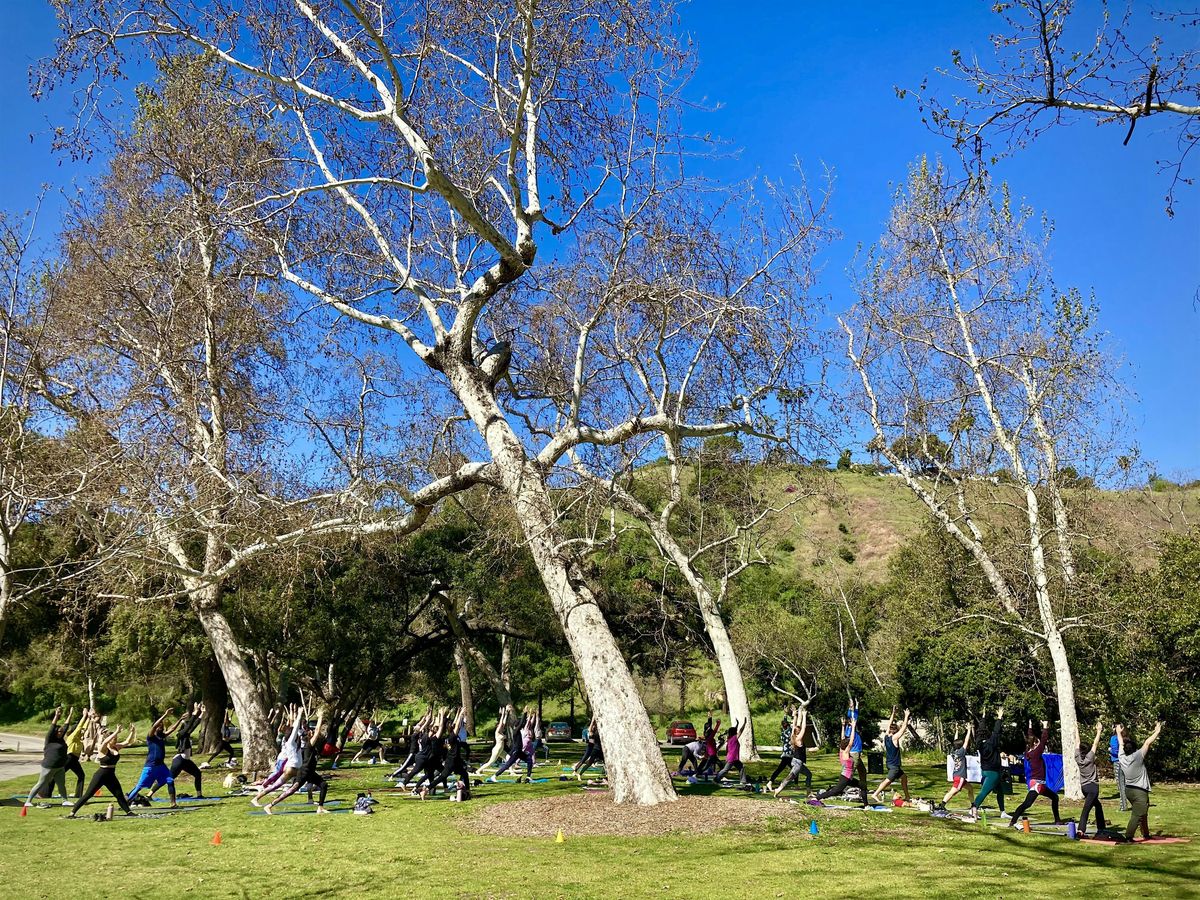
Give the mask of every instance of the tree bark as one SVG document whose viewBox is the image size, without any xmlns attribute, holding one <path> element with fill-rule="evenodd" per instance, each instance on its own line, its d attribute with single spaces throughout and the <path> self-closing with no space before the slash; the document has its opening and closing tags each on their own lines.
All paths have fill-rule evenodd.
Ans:
<svg viewBox="0 0 1200 900">
<path fill-rule="evenodd" d="M 480 376 L 463 367 L 450 366 L 447 373 L 458 397 L 490 449 L 502 489 L 508 497 L 567 640 L 604 739 L 608 777 L 614 802 L 652 805 L 677 799 L 647 712 L 626 663 L 590 589 L 584 582 L 576 562 L 562 550 L 560 530 L 542 472 L 533 464 L 496 403 L 490 389 Z"/>
<path fill-rule="evenodd" d="M 202 752 L 210 754 L 215 751 L 219 742 L 224 713 L 229 701 L 229 694 L 220 668 L 214 655 L 210 655 L 205 664 L 204 678 L 201 687 L 201 700 L 205 708 L 204 718 L 202 723 L 201 746 Z"/>
<path fill-rule="evenodd" d="M 209 639 L 233 704 L 241 734 L 243 753 L 243 770 L 249 772 L 268 772 L 272 766 L 277 753 L 266 707 L 259 693 L 256 682 L 239 649 L 233 632 L 224 616 L 215 605 L 200 602 L 196 610 L 200 623 Z"/>
<path fill-rule="evenodd" d="M 475 734 L 475 722 L 474 703 L 469 670 L 464 652 L 460 642 L 456 642 L 454 646 L 454 659 L 458 674 L 461 700 L 461 704 L 464 710 L 466 727 L 470 736 Z"/>
<path fill-rule="evenodd" d="M 2 647 L 11 611 L 12 599 L 12 576 L 7 563 L 7 540 L 0 535 L 0 540 L 5 544 L 0 550 L 4 557 L 4 561 L 0 565 L 0 645 Z"/>
</svg>

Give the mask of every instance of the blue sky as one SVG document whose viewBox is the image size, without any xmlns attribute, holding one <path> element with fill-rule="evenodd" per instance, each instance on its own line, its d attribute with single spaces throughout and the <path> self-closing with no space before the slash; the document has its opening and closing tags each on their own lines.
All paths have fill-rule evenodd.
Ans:
<svg viewBox="0 0 1200 900">
<path fill-rule="evenodd" d="M 696 0 L 682 8 L 683 28 L 695 37 L 701 62 L 689 94 L 719 109 L 694 114 L 690 128 L 719 135 L 741 151 L 737 158 L 720 164 L 723 175 L 791 178 L 796 158 L 815 176 L 825 164 L 836 172 L 833 224 L 845 237 L 826 254 L 821 286 L 834 310 L 851 303 L 845 270 L 858 245 L 874 242 L 889 210 L 891 187 L 920 153 L 950 155 L 945 143 L 922 126 L 914 103 L 897 100 L 893 86 L 915 87 L 939 65 L 947 65 L 952 48 L 990 53 L 987 36 L 998 23 L 985 0 L 926 0 L 920 3 L 785 3 L 766 0 Z M 1127 363 L 1126 378 L 1138 398 L 1131 409 L 1133 436 L 1163 475 L 1200 477 L 1200 205 L 1200 189 L 1181 188 L 1174 220 L 1163 212 L 1167 179 L 1157 173 L 1156 161 L 1172 153 L 1174 138 L 1152 118 L 1141 125 L 1127 148 L 1121 127 L 1098 128 L 1087 122 L 1054 131 L 996 170 L 1018 194 L 1056 220 L 1052 259 L 1058 283 L 1096 290 L 1102 325 Z M 46 127 L 68 115 L 62 95 L 37 104 L 29 98 L 27 67 L 51 49 L 55 33 L 52 14 L 41 2 L 11 4 L 0 39 L 0 94 L 5 123 L 0 139 L 0 209 L 27 209 L 43 181 L 62 187 L 86 173 L 86 168 L 51 156 Z M 58 204 L 49 203 L 46 216 L 52 222 Z"/>
</svg>

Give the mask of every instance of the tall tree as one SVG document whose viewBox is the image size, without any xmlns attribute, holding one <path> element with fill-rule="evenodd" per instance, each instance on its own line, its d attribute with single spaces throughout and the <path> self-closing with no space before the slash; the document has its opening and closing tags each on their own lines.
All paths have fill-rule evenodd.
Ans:
<svg viewBox="0 0 1200 900">
<path fill-rule="evenodd" d="M 970 554 L 990 584 L 996 603 L 993 611 L 969 613 L 1006 623 L 1048 650 L 1054 673 L 1068 795 L 1080 797 L 1078 766 L 1070 749 L 1078 745 L 1074 682 L 1066 640 L 1067 632 L 1086 623 L 1086 592 L 1077 576 L 1069 500 L 1059 472 L 1069 461 L 1078 472 L 1102 462 L 1107 443 L 1099 439 L 1112 418 L 1111 370 L 1094 331 L 1094 310 L 1076 291 L 1058 292 L 1050 279 L 1039 239 L 1029 230 L 1031 210 L 1012 206 L 1005 190 L 994 191 L 986 179 L 953 186 L 944 169 L 920 161 L 897 196 L 885 236 L 873 250 L 858 289 L 858 304 L 841 322 L 847 336 L 847 355 L 861 381 L 862 410 L 875 433 L 870 449 L 881 452 L 940 526 Z M 896 447 L 930 443 L 918 455 L 937 472 L 925 478 Z M 988 477 L 1000 465 L 1010 471 L 1014 485 L 991 485 Z M 1022 525 L 1010 520 L 1013 509 L 1021 511 Z"/>
<path fill-rule="evenodd" d="M 236 94 L 262 99 L 246 113 L 262 112 L 293 154 L 286 188 L 261 190 L 253 213 L 291 221 L 287 232 L 304 243 L 279 244 L 276 262 L 282 279 L 326 309 L 376 331 L 376 340 L 400 340 L 410 353 L 403 369 L 447 415 L 393 409 L 454 448 L 437 488 L 404 492 L 411 515 L 395 528 L 415 529 L 444 492 L 488 481 L 498 487 L 512 507 L 563 630 L 602 730 L 615 801 L 654 804 L 675 796 L 646 711 L 578 558 L 567 543 L 550 480 L 566 452 L 584 445 L 615 446 L 647 432 L 670 432 L 679 439 L 761 429 L 774 389 L 791 370 L 776 363 L 775 338 L 787 332 L 790 293 L 749 289 L 730 296 L 743 277 L 714 264 L 704 284 L 675 283 L 658 248 L 688 241 L 690 216 L 673 215 L 683 200 L 703 214 L 705 199 L 684 176 L 678 93 L 690 60 L 673 34 L 674 8 L 654 0 L 436 2 L 372 8 L 347 0 L 339 5 L 224 0 L 185 8 L 164 1 L 103 3 L 64 0 L 56 4 L 65 30 L 57 61 L 62 69 L 92 68 L 102 79 L 134 45 L 151 56 L 185 47 L 202 50 L 228 67 Z M 661 345 L 650 328 L 637 328 L 639 351 L 696 363 L 709 376 L 683 416 L 657 414 L 620 383 L 634 374 L 600 339 L 615 320 L 647 321 L 653 309 L 676 308 Z M 570 306 L 566 341 L 547 342 L 564 321 L 527 282 L 543 236 L 554 233 L 563 271 L 588 256 L 590 242 L 624 240 L 648 251 L 625 258 L 617 292 L 589 289 Z M 557 371 L 562 389 L 553 397 L 511 392 L 517 368 Z M 706 326 L 689 313 L 717 306 L 730 309 L 722 318 L 734 340 L 705 342 Z M 750 249 L 763 260 L 771 258 L 777 235 L 768 229 Z M 711 248 L 715 263 L 727 258 L 726 244 Z"/>
</svg>

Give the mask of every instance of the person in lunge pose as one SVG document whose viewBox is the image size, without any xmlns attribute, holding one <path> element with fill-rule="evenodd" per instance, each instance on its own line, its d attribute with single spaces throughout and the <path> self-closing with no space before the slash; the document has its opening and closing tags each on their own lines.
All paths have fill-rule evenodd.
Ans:
<svg viewBox="0 0 1200 900">
<path fill-rule="evenodd" d="M 525 761 L 527 768 L 526 779 L 532 778 L 534 764 L 533 751 L 539 718 L 531 707 L 526 709 L 524 717 L 518 730 L 519 736 L 507 759 L 497 771 L 488 781 L 493 782 L 516 762 Z"/>
<path fill-rule="evenodd" d="M 877 803 L 881 800 L 883 792 L 895 782 L 900 781 L 905 801 L 910 801 L 907 775 L 902 768 L 901 759 L 901 747 L 907 732 L 911 712 L 905 708 L 903 721 L 900 725 L 895 722 L 896 710 L 893 706 L 885 731 L 884 744 L 887 772 L 884 780 L 871 796 Z"/>
<path fill-rule="evenodd" d="M 806 765 L 806 756 L 807 750 L 805 744 L 807 725 L 807 708 L 802 708 L 798 711 L 789 735 L 787 745 L 792 762 L 789 773 L 784 780 L 774 792 L 775 797 L 779 797 L 783 790 L 798 779 L 802 773 L 805 777 L 805 785 L 806 791 L 811 791 L 812 774 Z"/>
<path fill-rule="evenodd" d="M 974 807 L 973 789 L 968 780 L 967 771 L 967 761 L 968 751 L 974 728 L 973 723 L 967 723 L 966 732 L 963 743 L 952 751 L 953 769 L 951 788 L 945 793 L 940 805 L 944 809 L 947 803 L 962 790 L 966 788 L 970 805 Z"/>
<path fill-rule="evenodd" d="M 59 706 L 55 711 L 44 742 L 43 756 L 39 777 L 23 806 L 29 807 L 45 787 L 48 791 L 51 785 L 57 787 L 63 806 L 72 805 L 66 794 L 65 779 L 65 772 L 68 754 L 66 738 L 64 733 L 65 727 L 58 724 L 63 710 Z"/>
<path fill-rule="evenodd" d="M 317 768 L 320 757 L 320 749 L 316 738 L 322 734 L 322 711 L 319 715 L 313 735 L 308 734 L 306 722 L 301 718 L 297 719 L 298 731 L 298 739 L 301 755 L 298 767 L 292 769 L 292 781 L 279 796 L 262 808 L 268 815 L 272 814 L 274 807 L 285 800 L 302 787 L 307 785 L 311 796 L 312 787 L 317 787 L 319 792 L 316 808 L 318 814 L 329 813 L 325 806 L 328 784 Z"/>
<path fill-rule="evenodd" d="M 1106 822 L 1099 795 L 1099 780 L 1096 757 L 1102 733 L 1102 724 L 1099 720 L 1096 724 L 1094 741 L 1090 747 L 1081 741 L 1077 754 L 1077 761 L 1079 768 L 1082 792 L 1084 796 L 1084 803 L 1079 822 L 1079 835 L 1086 833 L 1090 815 L 1094 807 L 1097 830 L 1105 830 Z"/>
<path fill-rule="evenodd" d="M 727 731 L 725 736 L 726 746 L 726 764 L 714 778 L 715 784 L 720 785 L 724 784 L 724 777 L 735 767 L 739 773 L 739 784 L 745 785 L 748 781 L 744 764 L 740 758 L 740 744 L 741 736 L 749 720 L 747 719 L 740 724 L 735 720 L 732 725 Z"/>
<path fill-rule="evenodd" d="M 973 819 L 977 819 L 984 800 L 989 794 L 994 792 L 1002 819 L 1007 817 L 1001 783 L 1004 773 L 1000 747 L 1000 739 L 1003 723 L 1004 709 L 1001 705 L 996 711 L 994 723 L 990 733 L 985 733 L 985 729 L 980 729 L 979 749 L 980 755 L 981 781 L 980 791 L 973 801 L 967 814 Z"/>
<path fill-rule="evenodd" d="M 766 786 L 767 790 L 774 790 L 773 782 L 783 770 L 790 769 L 792 758 L 792 743 L 791 738 L 794 718 L 798 713 L 789 714 L 789 710 L 785 709 L 780 728 L 780 735 L 781 753 L 779 761 L 775 769 L 768 778 Z"/>
<path fill-rule="evenodd" d="M 75 803 L 71 810 L 70 817 L 75 817 L 81 807 L 96 795 L 102 787 L 107 788 L 116 799 L 120 807 L 127 816 L 134 816 L 115 770 L 122 749 L 134 743 L 136 732 L 135 725 L 131 724 L 124 742 L 119 740 L 119 727 L 114 727 L 112 734 L 102 735 L 97 746 L 98 758 L 98 768 L 94 773 L 85 792 Z"/>
<path fill-rule="evenodd" d="M 711 775 L 718 769 L 718 740 L 717 736 L 720 730 L 721 720 L 717 720 L 715 724 L 710 710 L 703 731 L 704 757 L 695 773 L 695 777 L 700 778 Z"/>
<path fill-rule="evenodd" d="M 375 754 L 381 764 L 386 762 L 383 745 L 380 738 L 382 724 L 376 719 L 366 719 L 364 725 L 363 740 L 360 749 L 350 761 L 355 764 L 366 753 L 370 759 L 371 764 L 375 764 Z"/>
<path fill-rule="evenodd" d="M 236 757 L 231 743 L 232 727 L 230 711 L 226 708 L 221 728 L 220 739 L 217 747 L 210 756 L 208 760 L 200 766 L 201 769 L 210 768 L 213 759 L 222 753 L 226 753 L 228 757 L 225 766 L 231 768 L 236 765 Z"/>
<path fill-rule="evenodd" d="M 196 799 L 202 799 L 202 772 L 191 759 L 192 747 L 192 734 L 201 721 L 203 714 L 203 705 L 195 702 L 189 714 L 185 713 L 175 727 L 176 737 L 176 752 L 170 766 L 170 772 L 173 779 L 177 779 L 184 771 L 193 778 Z M 150 797 L 163 785 L 159 784 L 150 791 Z"/>
<path fill-rule="evenodd" d="M 1119 812 L 1126 812 L 1128 804 L 1123 770 L 1119 763 L 1121 744 L 1120 738 L 1117 733 L 1114 725 L 1114 732 L 1109 741 L 1109 751 L 1110 759 L 1118 789 L 1119 807 Z"/>
<path fill-rule="evenodd" d="M 1055 825 L 1063 825 L 1059 813 L 1059 795 L 1046 784 L 1046 770 L 1043 756 L 1049 736 L 1049 722 L 1042 721 L 1042 729 L 1040 737 L 1035 737 L 1032 720 L 1030 720 L 1026 738 L 1027 750 L 1024 755 L 1029 764 L 1028 792 L 1024 800 L 1014 813 L 1009 824 L 1010 828 L 1015 825 L 1041 795 L 1050 800 Z"/>
<path fill-rule="evenodd" d="M 262 805 L 261 801 L 267 794 L 276 790 L 286 782 L 300 774 L 305 759 L 303 741 L 303 735 L 305 728 L 305 712 L 303 707 L 296 707 L 292 712 L 293 726 L 284 742 L 279 755 L 282 759 L 282 766 L 277 759 L 276 770 L 262 784 L 257 794 L 251 798 L 251 804 L 257 807 Z"/>
<path fill-rule="evenodd" d="M 147 753 L 145 764 L 138 782 L 126 798 L 132 803 L 143 788 L 153 789 L 163 784 L 167 786 L 172 809 L 177 807 L 176 793 L 173 776 L 165 764 L 165 752 L 166 738 L 183 722 L 183 716 L 169 729 L 165 727 L 165 721 L 173 710 L 169 709 L 151 725 L 146 739 Z"/>
<path fill-rule="evenodd" d="M 505 748 L 505 737 L 510 714 L 508 706 L 500 709 L 497 723 L 494 733 L 494 742 L 492 750 L 486 762 L 477 768 L 476 774 L 482 774 L 484 770 L 493 767 L 504 754 Z"/>
<path fill-rule="evenodd" d="M 820 801 L 841 795 L 853 781 L 855 773 L 855 759 L 852 750 L 857 729 L 857 718 L 849 720 L 848 727 L 844 719 L 842 732 L 846 735 L 841 741 L 839 747 L 839 760 L 841 767 L 840 775 L 837 781 L 830 787 L 818 793 L 809 795 L 812 800 Z M 865 806 L 865 795 L 863 801 Z"/>
<path fill-rule="evenodd" d="M 1125 835 L 1126 841 L 1131 841 L 1139 826 L 1143 837 L 1149 840 L 1148 815 L 1151 785 L 1145 765 L 1145 757 L 1154 741 L 1160 736 L 1164 723 L 1160 721 L 1145 742 L 1139 748 L 1133 737 L 1125 732 L 1122 726 L 1118 724 L 1116 730 L 1121 743 L 1119 762 L 1123 772 L 1126 793 L 1131 812 Z"/>
<path fill-rule="evenodd" d="M 604 758 L 597 719 L 594 715 L 588 727 L 588 733 L 586 749 L 581 759 L 573 768 L 573 772 L 578 780 L 582 780 L 582 774 L 594 764 L 602 763 Z"/>
</svg>

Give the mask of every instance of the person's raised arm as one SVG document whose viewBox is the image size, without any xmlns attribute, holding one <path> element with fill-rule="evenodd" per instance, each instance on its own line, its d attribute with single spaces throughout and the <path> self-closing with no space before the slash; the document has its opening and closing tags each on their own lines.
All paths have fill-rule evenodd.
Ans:
<svg viewBox="0 0 1200 900">
<path fill-rule="evenodd" d="M 169 708 L 150 726 L 149 733 L 153 733 L 158 728 L 164 724 L 166 720 L 173 711 L 173 708 Z"/>
<path fill-rule="evenodd" d="M 847 736 L 851 744 L 853 744 L 854 739 L 857 729 L 858 720 L 856 716 L 850 720 L 849 732 Z"/>
<path fill-rule="evenodd" d="M 1098 749 L 1103 731 L 1102 721 L 1097 721 L 1096 725 L 1094 741 L 1090 753 L 1094 756 Z"/>
<path fill-rule="evenodd" d="M 895 742 L 897 747 L 901 745 L 906 735 L 910 719 L 910 711 L 907 707 L 904 711 L 904 716 L 899 730 L 897 734 Z"/>
<path fill-rule="evenodd" d="M 993 725 L 992 741 L 998 741 L 1003 725 L 1004 706 L 997 707 L 996 716 Z"/>
<path fill-rule="evenodd" d="M 884 734 L 886 735 L 890 733 L 891 727 L 895 721 L 897 709 L 895 705 L 893 705 L 888 719 L 884 729 Z"/>
<path fill-rule="evenodd" d="M 1034 752 L 1039 752 L 1044 751 L 1050 735 L 1049 722 L 1043 719 L 1042 724 L 1042 730 L 1037 743 L 1034 748 Z"/>
<path fill-rule="evenodd" d="M 1144 757 L 1151 746 L 1161 733 L 1164 724 L 1162 721 L 1158 721 L 1153 732 L 1148 737 L 1142 746 L 1141 750 Z"/>
<path fill-rule="evenodd" d="M 962 745 L 964 751 L 968 749 L 969 747 L 973 732 L 974 726 L 974 722 L 969 722 L 966 727 L 966 731 Z"/>
</svg>

